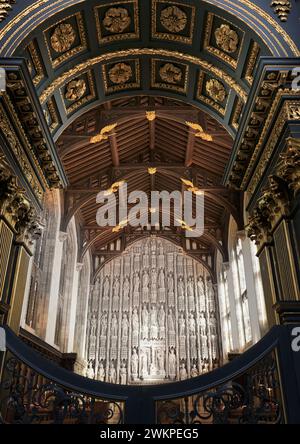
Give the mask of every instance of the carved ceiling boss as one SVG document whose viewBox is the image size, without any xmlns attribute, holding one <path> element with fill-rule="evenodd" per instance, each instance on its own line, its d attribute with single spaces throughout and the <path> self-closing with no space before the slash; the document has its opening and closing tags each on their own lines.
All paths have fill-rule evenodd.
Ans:
<svg viewBox="0 0 300 444">
<path fill-rule="evenodd" d="M 123 63 L 118 63 L 112 67 L 109 71 L 109 78 L 113 83 L 118 84 L 126 83 L 132 76 L 132 69 L 130 65 Z"/>
<path fill-rule="evenodd" d="M 71 48 L 74 43 L 76 38 L 76 34 L 73 27 L 70 23 L 62 23 L 57 26 L 54 31 L 50 39 L 53 50 L 59 53 L 61 53 L 67 51 Z"/>
<path fill-rule="evenodd" d="M 220 82 L 216 79 L 210 79 L 206 84 L 206 90 L 210 97 L 214 100 L 218 102 L 222 102 L 225 100 L 226 96 L 226 92 L 225 88 L 221 82 Z"/>
<path fill-rule="evenodd" d="M 159 71 L 160 76 L 162 80 L 168 83 L 175 84 L 180 82 L 182 78 L 182 71 L 177 67 L 171 63 L 167 63 L 161 67 Z"/>
<path fill-rule="evenodd" d="M 234 53 L 237 49 L 239 41 L 239 38 L 237 33 L 226 24 L 222 24 L 219 28 L 216 29 L 215 34 L 216 42 L 218 47 L 222 49 L 224 51 L 230 53 Z"/>
<path fill-rule="evenodd" d="M 130 25 L 131 21 L 131 19 L 128 13 L 127 9 L 119 7 L 117 8 L 111 8 L 106 12 L 105 17 L 103 21 L 103 25 L 106 30 L 112 33 L 116 34 L 124 32 Z"/>
<path fill-rule="evenodd" d="M 66 89 L 65 98 L 70 101 L 75 101 L 80 99 L 85 93 L 87 88 L 86 83 L 83 79 L 75 79 L 68 84 Z"/>
<path fill-rule="evenodd" d="M 186 13 L 176 6 L 171 6 L 164 9 L 161 13 L 161 18 L 160 16 L 161 23 L 165 29 L 166 29 L 171 32 L 175 33 L 180 32 L 184 30 L 187 24 L 187 17 Z"/>
</svg>

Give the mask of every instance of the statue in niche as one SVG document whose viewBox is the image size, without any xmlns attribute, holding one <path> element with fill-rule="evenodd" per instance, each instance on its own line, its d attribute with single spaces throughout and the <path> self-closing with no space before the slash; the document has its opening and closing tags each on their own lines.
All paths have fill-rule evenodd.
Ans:
<svg viewBox="0 0 300 444">
<path fill-rule="evenodd" d="M 210 311 L 214 311 L 215 306 L 214 295 L 214 290 L 212 282 L 210 278 L 208 278 L 207 281 L 207 296 L 209 309 Z"/>
<path fill-rule="evenodd" d="M 149 281 L 149 276 L 147 271 L 145 271 L 143 275 L 143 289 L 148 289 Z"/>
<path fill-rule="evenodd" d="M 145 253 L 143 256 L 143 268 L 145 269 L 149 267 L 149 253 L 146 253 L 146 250 Z"/>
<path fill-rule="evenodd" d="M 115 312 L 112 317 L 111 324 L 111 334 L 113 337 L 117 337 L 118 329 L 118 323 L 117 318 Z"/>
<path fill-rule="evenodd" d="M 105 380 L 105 371 L 104 366 L 102 360 L 99 364 L 97 376 L 97 379 L 102 382 Z"/>
<path fill-rule="evenodd" d="M 148 339 L 149 317 L 148 309 L 147 308 L 145 304 L 143 307 L 141 317 L 142 315 L 142 339 Z"/>
<path fill-rule="evenodd" d="M 168 318 L 168 329 L 169 333 L 175 333 L 175 329 L 174 318 L 171 308 L 169 311 Z"/>
<path fill-rule="evenodd" d="M 108 315 L 104 314 L 101 319 L 101 336 L 104 337 L 106 336 L 107 330 L 107 316 Z"/>
<path fill-rule="evenodd" d="M 190 351 L 191 351 L 190 353 L 193 358 L 197 358 L 197 354 L 196 341 L 196 336 L 190 336 Z"/>
<path fill-rule="evenodd" d="M 138 355 L 136 350 L 134 347 L 131 359 L 131 368 L 132 376 L 135 377 L 137 376 L 138 372 Z"/>
<path fill-rule="evenodd" d="M 113 289 L 114 295 L 114 297 L 119 297 L 120 284 L 119 277 L 116 277 L 114 283 Z"/>
<path fill-rule="evenodd" d="M 217 354 L 218 344 L 217 336 L 213 334 L 211 337 L 212 354 L 213 359 L 216 359 L 217 358 Z"/>
<path fill-rule="evenodd" d="M 122 385 L 126 385 L 127 379 L 127 370 L 126 365 L 124 362 L 121 364 L 120 371 L 120 384 Z"/>
<path fill-rule="evenodd" d="M 189 299 L 188 297 L 189 303 L 189 309 L 190 311 L 194 311 L 195 309 L 195 304 L 194 295 L 189 295 Z"/>
<path fill-rule="evenodd" d="M 128 277 L 126 277 L 126 280 L 125 278 L 123 289 L 124 287 L 124 300 L 127 299 L 129 299 L 129 295 L 130 285 Z"/>
<path fill-rule="evenodd" d="M 139 293 L 140 281 L 139 275 L 140 274 L 136 273 L 134 275 L 134 293 Z"/>
<path fill-rule="evenodd" d="M 193 378 L 198 376 L 198 371 L 195 363 L 194 363 L 191 370 L 191 377 Z"/>
<path fill-rule="evenodd" d="M 178 295 L 179 297 L 183 297 L 184 299 L 184 287 L 183 278 L 182 280 L 181 276 L 178 282 Z"/>
<path fill-rule="evenodd" d="M 173 293 L 174 291 L 174 282 L 172 273 L 171 272 L 168 276 L 168 291 L 169 293 Z"/>
<path fill-rule="evenodd" d="M 207 339 L 208 339 L 206 335 L 201 335 L 201 350 L 202 358 L 208 358 L 208 348 Z"/>
<path fill-rule="evenodd" d="M 207 330 L 206 321 L 204 313 L 200 313 L 199 323 L 200 329 L 200 335 L 206 335 Z"/>
<path fill-rule="evenodd" d="M 150 314 L 150 338 L 153 339 L 157 339 L 158 337 L 158 333 L 157 316 L 157 312 L 155 307 L 153 306 L 152 306 Z"/>
<path fill-rule="evenodd" d="M 216 336 L 217 334 L 217 322 L 214 314 L 212 313 L 209 320 L 210 328 L 210 330 L 211 334 Z"/>
<path fill-rule="evenodd" d="M 148 358 L 146 353 L 144 349 L 142 349 L 140 355 L 140 373 L 141 377 L 144 377 L 148 375 Z"/>
<path fill-rule="evenodd" d="M 115 283 L 114 281 L 113 298 L 113 310 L 115 310 L 117 311 L 119 307 L 119 303 L 120 295 L 119 293 L 120 289 L 120 283 L 119 278 L 116 278 Z"/>
<path fill-rule="evenodd" d="M 164 255 L 164 251 L 162 242 L 159 242 L 158 246 L 159 250 L 159 255 L 163 256 Z"/>
<path fill-rule="evenodd" d="M 165 311 L 163 305 L 161 305 L 158 316 L 159 332 L 159 336 L 162 340 L 165 336 L 165 319 L 166 321 Z"/>
<path fill-rule="evenodd" d="M 95 374 L 92 361 L 91 360 L 88 364 L 88 366 L 86 374 L 87 378 L 92 379 L 94 379 L 95 375 Z"/>
<path fill-rule="evenodd" d="M 109 295 L 110 285 L 108 276 L 107 275 L 104 281 L 103 290 L 103 294 L 104 298 L 108 298 Z"/>
<path fill-rule="evenodd" d="M 110 383 L 115 384 L 116 382 L 116 371 L 115 366 L 113 361 L 112 360 L 110 365 L 109 372 L 109 381 Z"/>
<path fill-rule="evenodd" d="M 196 324 L 195 319 L 193 314 L 191 314 L 189 320 L 189 328 L 190 336 L 196 336 Z"/>
<path fill-rule="evenodd" d="M 152 268 L 156 267 L 156 254 L 153 250 L 152 252 L 151 259 L 151 266 Z"/>
<path fill-rule="evenodd" d="M 170 352 L 169 353 L 169 376 L 173 379 L 175 378 L 176 374 L 176 357 L 174 348 L 171 348 Z"/>
<path fill-rule="evenodd" d="M 160 375 L 165 373 L 165 363 L 164 352 L 163 354 L 162 350 L 159 350 L 157 354 L 157 367 Z"/>
<path fill-rule="evenodd" d="M 199 277 L 198 281 L 197 282 L 198 293 L 199 297 L 204 296 L 205 294 L 204 285 L 204 281 L 202 277 Z"/>
<path fill-rule="evenodd" d="M 133 334 L 134 334 L 138 335 L 137 334 L 139 327 L 139 321 L 138 314 L 136 309 L 133 310 L 132 320 L 132 324 Z"/>
<path fill-rule="evenodd" d="M 209 364 L 208 359 L 206 359 L 203 364 L 202 369 L 203 367 L 203 373 L 205 373 L 209 372 Z"/>
<path fill-rule="evenodd" d="M 188 296 L 189 298 L 194 297 L 194 292 L 193 279 L 190 277 L 188 280 L 187 286 L 187 290 Z"/>
<path fill-rule="evenodd" d="M 179 336 L 185 336 L 186 332 L 185 331 L 185 320 L 183 315 L 182 312 L 179 318 Z"/>
<path fill-rule="evenodd" d="M 151 273 L 151 279 L 152 283 L 155 283 L 155 287 L 156 289 L 157 277 L 157 273 L 155 268 L 152 268 Z"/>
<path fill-rule="evenodd" d="M 164 270 L 161 268 L 159 272 L 158 283 L 158 285 L 160 289 L 164 289 L 165 287 L 165 279 Z"/>
<path fill-rule="evenodd" d="M 151 242 L 151 252 L 155 254 L 156 252 L 156 243 L 155 239 L 152 239 Z"/>
<path fill-rule="evenodd" d="M 93 314 L 91 318 L 91 319 L 90 336 L 92 337 L 96 336 L 97 319 L 95 314 Z"/>
<path fill-rule="evenodd" d="M 123 337 L 128 337 L 129 324 L 127 314 L 124 314 L 122 320 L 122 331 Z"/>
<path fill-rule="evenodd" d="M 187 374 L 186 367 L 184 363 L 181 363 L 179 372 L 180 378 L 180 380 L 184 380 L 187 379 Z"/>
</svg>

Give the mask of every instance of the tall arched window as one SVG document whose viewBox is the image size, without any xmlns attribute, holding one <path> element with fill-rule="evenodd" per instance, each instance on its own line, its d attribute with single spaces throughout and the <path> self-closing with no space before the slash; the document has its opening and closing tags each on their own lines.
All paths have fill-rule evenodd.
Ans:
<svg viewBox="0 0 300 444">
<path fill-rule="evenodd" d="M 231 253 L 232 257 L 232 268 L 234 285 L 234 289 L 236 309 L 238 328 L 240 339 L 240 344 L 242 347 L 251 342 L 252 340 L 252 333 L 251 329 L 248 296 L 246 284 L 245 268 L 244 261 L 243 253 L 242 240 L 238 237 L 234 246 Z"/>
<path fill-rule="evenodd" d="M 67 232 L 67 236 L 64 242 L 61 266 L 61 270 L 59 290 L 56 323 L 54 340 L 55 344 L 62 350 L 67 350 L 68 338 L 70 325 L 69 325 L 71 309 L 71 304 L 73 291 L 78 290 L 73 288 L 77 253 L 77 246 L 75 224 L 74 219 L 69 225 Z"/>
</svg>

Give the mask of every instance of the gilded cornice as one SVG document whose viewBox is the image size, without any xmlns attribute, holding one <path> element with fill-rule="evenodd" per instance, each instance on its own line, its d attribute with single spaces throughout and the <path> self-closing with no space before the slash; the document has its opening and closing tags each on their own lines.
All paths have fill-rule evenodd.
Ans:
<svg viewBox="0 0 300 444">
<path fill-rule="evenodd" d="M 231 163 L 226 174 L 225 179 L 226 183 L 232 187 L 238 189 L 247 190 L 251 193 L 254 192 L 268 166 L 279 142 L 280 136 L 287 121 L 300 121 L 300 91 L 294 91 L 291 86 L 292 76 L 291 76 L 293 65 L 292 61 L 281 59 L 275 65 L 270 64 L 270 59 L 262 60 L 260 68 L 261 74 L 258 74 L 255 90 L 253 92 L 251 100 L 246 107 L 245 117 L 236 140 Z"/>
<path fill-rule="evenodd" d="M 38 201 L 41 202 L 43 197 L 44 190 L 39 181 L 36 174 L 31 165 L 24 151 L 21 143 L 15 132 L 13 127 L 4 109 L 2 104 L 0 104 L 0 130 L 7 141 L 19 164 L 30 186 Z"/>
<path fill-rule="evenodd" d="M 123 59 L 134 56 L 154 56 L 167 57 L 177 59 L 182 62 L 182 61 L 196 65 L 208 71 L 221 79 L 240 96 L 245 103 L 247 99 L 247 94 L 244 88 L 241 87 L 232 77 L 216 66 L 203 59 L 191 55 L 169 50 L 144 48 L 136 49 L 135 48 L 126 50 L 103 54 L 94 58 L 88 60 L 76 66 L 55 79 L 42 93 L 40 96 L 40 100 L 43 105 L 53 93 L 70 79 L 87 69 L 100 63 L 106 62 L 116 58 Z"/>
<path fill-rule="evenodd" d="M 2 109 L 6 114 L 7 120 L 24 152 L 24 154 L 29 160 L 35 173 L 32 177 L 37 177 L 41 186 L 43 191 L 48 187 L 58 187 L 65 181 L 64 174 L 57 156 L 55 148 L 46 122 L 33 88 L 32 82 L 25 69 L 23 60 L 19 59 L 1 59 L 1 67 L 6 68 L 7 78 L 6 92 L 1 97 Z M 40 202 L 42 196 L 37 196 Z M 17 161 L 21 160 L 16 155 Z"/>
<path fill-rule="evenodd" d="M 257 201 L 250 215 L 248 225 L 246 229 L 249 237 L 260 247 L 267 243 L 271 243 L 273 238 L 273 232 L 280 221 L 284 218 L 288 218 L 295 197 L 299 194 L 300 188 L 300 139 L 290 138 L 287 141 L 287 148 L 285 152 L 281 154 L 274 172 L 268 179 L 268 184 Z"/>
<path fill-rule="evenodd" d="M 300 122 L 300 90 L 297 94 L 299 99 L 297 100 L 286 101 L 283 106 L 277 118 L 265 148 L 258 164 L 253 173 L 248 188 L 248 192 L 253 193 L 262 177 L 273 154 L 284 126 L 287 121 L 291 120 L 291 109 L 298 106 L 299 112 L 299 116 L 295 115 L 294 120 L 299 120 Z M 271 111 L 263 132 L 254 152 L 244 179 L 242 183 L 242 187 L 246 186 L 246 182 L 250 177 L 253 166 L 260 150 L 269 127 L 269 122 L 272 118 L 274 114 Z M 274 110 L 276 109 L 277 103 L 280 99 L 287 91 L 283 90 L 278 92 L 277 100 L 274 101 Z"/>
</svg>

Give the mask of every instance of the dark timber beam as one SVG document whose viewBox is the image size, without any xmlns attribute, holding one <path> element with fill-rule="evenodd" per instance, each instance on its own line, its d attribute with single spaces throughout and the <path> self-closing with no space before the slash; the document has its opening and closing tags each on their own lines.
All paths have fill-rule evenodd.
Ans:
<svg viewBox="0 0 300 444">
<path fill-rule="evenodd" d="M 118 167 L 120 163 L 119 158 L 118 146 L 117 141 L 117 137 L 116 132 L 113 132 L 109 137 L 110 144 L 111 150 L 112 162 L 114 167 Z"/>
<path fill-rule="evenodd" d="M 193 158 L 195 142 L 195 137 L 196 131 L 191 128 L 189 128 L 188 138 L 186 151 L 185 166 L 189 167 L 190 166 L 191 166 L 193 162 Z"/>
</svg>

